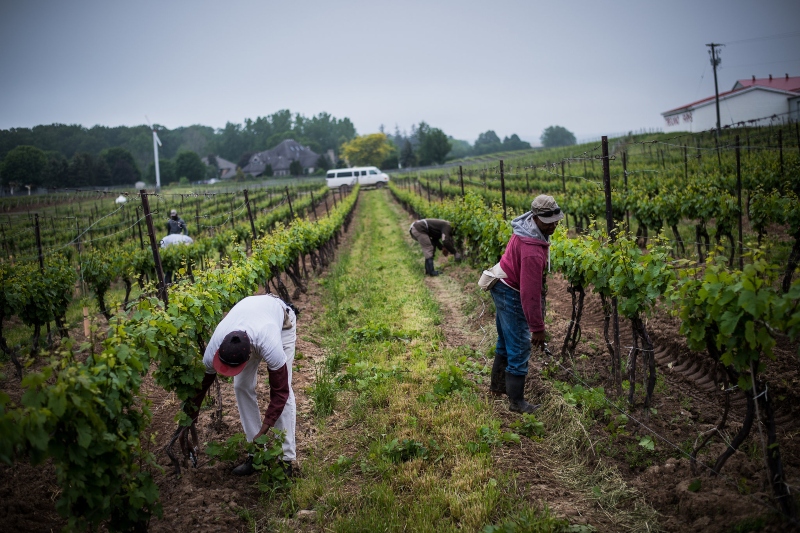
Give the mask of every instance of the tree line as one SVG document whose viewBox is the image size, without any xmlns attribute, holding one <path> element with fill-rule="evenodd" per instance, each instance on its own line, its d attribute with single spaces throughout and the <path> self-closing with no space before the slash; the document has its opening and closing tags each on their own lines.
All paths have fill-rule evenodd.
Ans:
<svg viewBox="0 0 800 533">
<path fill-rule="evenodd" d="M 424 166 L 475 155 L 532 148 L 515 134 L 501 139 L 492 129 L 482 133 L 474 143 L 455 139 L 423 121 L 411 127 L 411 133 L 401 132 L 396 126 L 394 134 L 382 133 L 358 137 L 350 118 L 339 119 L 325 112 L 309 117 L 284 109 L 270 115 L 245 120 L 242 124 L 228 122 L 223 129 L 199 125 L 170 129 L 158 125 L 154 126 L 163 145 L 159 150 L 161 181 L 165 185 L 184 179 L 191 182 L 215 176 L 217 171 L 200 162 L 200 156 L 218 156 L 244 167 L 254 153 L 273 148 L 286 139 L 293 139 L 321 155 L 332 149 L 339 158 L 335 166 L 366 164 L 389 168 Z M 149 126 L 116 127 L 52 124 L 26 128 L 0 129 L 0 184 L 6 188 L 25 186 L 57 188 L 126 185 L 142 180 L 154 182 L 152 131 Z M 558 145 L 575 143 L 574 135 L 559 126 L 551 126 L 542 136 L 544 146 L 557 137 Z M 324 170 L 333 165 L 321 156 L 317 166 Z"/>
</svg>

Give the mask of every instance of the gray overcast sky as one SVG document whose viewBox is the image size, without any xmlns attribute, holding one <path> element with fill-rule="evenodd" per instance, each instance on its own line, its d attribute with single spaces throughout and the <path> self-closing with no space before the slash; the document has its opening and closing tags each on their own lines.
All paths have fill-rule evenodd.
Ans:
<svg viewBox="0 0 800 533">
<path fill-rule="evenodd" d="M 170 128 L 199 124 L 217 127 L 285 109 L 311 116 L 322 111 L 352 119 L 360 135 L 377 131 L 380 125 L 407 130 L 421 119 L 457 138 L 474 141 L 480 133 L 492 128 L 502 137 L 514 133 L 535 142 L 544 128 L 555 123 L 566 127 L 582 138 L 662 125 L 661 112 L 713 94 L 713 78 L 705 42 L 731 43 L 723 49 L 719 91 L 730 90 L 736 79 L 800 73 L 800 4 L 797 0 L 631 1 L 340 1 L 80 1 L 0 0 L 0 129 L 55 123 L 116 126 L 144 124 L 144 117 Z M 781 38 L 739 41 L 791 33 Z"/>
</svg>

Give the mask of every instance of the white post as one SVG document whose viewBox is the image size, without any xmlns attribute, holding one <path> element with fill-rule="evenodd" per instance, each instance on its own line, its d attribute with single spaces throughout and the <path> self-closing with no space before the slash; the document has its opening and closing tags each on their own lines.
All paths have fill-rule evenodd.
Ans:
<svg viewBox="0 0 800 533">
<path fill-rule="evenodd" d="M 156 187 L 156 191 L 160 193 L 160 172 L 159 168 L 158 147 L 160 141 L 157 135 L 155 130 L 153 130 L 154 153 L 155 163 Z"/>
</svg>

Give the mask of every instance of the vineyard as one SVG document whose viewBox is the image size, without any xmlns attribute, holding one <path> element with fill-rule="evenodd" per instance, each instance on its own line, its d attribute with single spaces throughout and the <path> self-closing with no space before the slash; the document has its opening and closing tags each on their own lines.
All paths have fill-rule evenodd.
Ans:
<svg viewBox="0 0 800 533">
<path fill-rule="evenodd" d="M 456 531 L 785 531 L 797 527 L 798 431 L 797 357 L 800 326 L 800 134 L 794 125 L 699 134 L 639 136 L 584 146 L 526 152 L 512 159 L 393 176 L 389 190 L 334 192 L 318 185 L 182 194 L 130 192 L 117 204 L 117 194 L 67 192 L 44 199 L 2 201 L 2 364 L 0 395 L 1 518 L 15 531 L 59 528 L 122 531 L 403 530 Z M 205 343 L 224 314 L 246 295 L 274 293 L 300 308 L 293 386 L 298 402 L 298 460 L 302 477 L 290 480 L 267 466 L 256 478 L 232 478 L 230 468 L 245 452 L 231 379 L 218 379 L 204 403 L 196 429 L 180 409 L 202 382 Z M 516 415 L 487 391 L 495 338 L 493 300 L 475 286 L 479 272 L 497 262 L 511 235 L 510 221 L 539 193 L 552 194 L 568 216 L 552 238 L 547 303 L 548 352 L 532 354 L 525 394 L 543 405 L 534 415 Z M 436 258 L 444 276 L 424 278 L 420 249 L 407 235 L 409 222 L 422 217 L 450 220 L 462 261 Z M 159 247 L 169 209 L 176 209 L 187 225 L 192 245 Z M 269 465 L 281 450 L 257 451 Z M 263 375 L 258 383 L 259 399 L 269 395 Z"/>
</svg>

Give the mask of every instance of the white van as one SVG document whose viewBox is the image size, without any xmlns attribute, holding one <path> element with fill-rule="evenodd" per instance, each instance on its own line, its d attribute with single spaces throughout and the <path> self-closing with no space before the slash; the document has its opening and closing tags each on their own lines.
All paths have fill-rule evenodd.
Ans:
<svg viewBox="0 0 800 533">
<path fill-rule="evenodd" d="M 348 188 L 353 186 L 357 182 L 363 186 L 373 186 L 380 188 L 386 185 L 389 180 L 389 176 L 376 167 L 372 166 L 370 167 L 356 167 L 345 169 L 328 170 L 326 177 L 326 181 L 329 188 Z"/>
<path fill-rule="evenodd" d="M 346 192 L 356 184 L 358 180 L 358 173 L 354 173 L 353 169 L 337 169 L 335 170 L 329 170 L 326 175 L 326 183 L 330 189 L 339 189 L 344 192 Z"/>
</svg>

